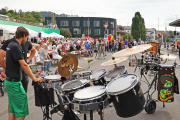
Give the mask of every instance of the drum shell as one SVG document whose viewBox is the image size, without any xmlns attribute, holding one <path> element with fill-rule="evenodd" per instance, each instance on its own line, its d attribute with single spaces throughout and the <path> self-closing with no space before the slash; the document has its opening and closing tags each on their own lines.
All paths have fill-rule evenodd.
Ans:
<svg viewBox="0 0 180 120">
<path fill-rule="evenodd" d="M 131 117 L 140 113 L 143 109 L 145 104 L 145 100 L 144 95 L 141 89 L 139 84 L 138 83 L 135 87 L 125 93 L 116 95 L 110 94 L 109 93 L 110 97 L 110 98 L 114 105 L 117 115 L 121 117 Z"/>
<path fill-rule="evenodd" d="M 48 106 L 53 104 L 54 102 L 54 92 L 53 88 L 40 90 L 35 88 L 34 87 L 35 97 L 35 106 L 47 106 L 48 104 Z"/>
</svg>

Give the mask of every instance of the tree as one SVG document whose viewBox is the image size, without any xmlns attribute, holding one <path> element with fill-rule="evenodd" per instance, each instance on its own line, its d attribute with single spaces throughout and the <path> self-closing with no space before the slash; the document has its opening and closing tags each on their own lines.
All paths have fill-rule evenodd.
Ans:
<svg viewBox="0 0 180 120">
<path fill-rule="evenodd" d="M 136 12 L 134 17 L 132 19 L 131 33 L 133 37 L 137 40 L 140 38 L 143 40 L 147 39 L 146 38 L 146 30 L 144 18 L 142 18 L 140 12 Z"/>
<path fill-rule="evenodd" d="M 32 11 L 31 13 L 34 18 L 35 18 L 37 22 L 41 22 L 42 17 L 41 16 L 40 12 L 38 12 Z"/>
<path fill-rule="evenodd" d="M 130 40 L 134 39 L 132 35 L 130 34 L 128 34 L 128 40 Z M 127 39 L 127 34 L 126 34 L 123 36 L 123 40 Z"/>
<path fill-rule="evenodd" d="M 19 16 L 22 18 L 24 17 L 24 14 L 21 9 L 18 11 Z"/>
<path fill-rule="evenodd" d="M 8 18 L 13 18 L 15 16 L 13 14 L 9 13 L 5 14 L 10 17 Z"/>
<path fill-rule="evenodd" d="M 12 13 L 10 14 L 15 15 L 15 12 L 13 10 L 9 10 L 8 13 Z"/>
<path fill-rule="evenodd" d="M 72 35 L 70 31 L 68 30 L 60 29 L 60 34 L 64 36 L 65 37 L 72 37 Z"/>
<path fill-rule="evenodd" d="M 34 18 L 30 12 L 26 12 L 25 15 L 25 17 L 23 19 L 24 21 L 36 23 L 36 19 Z"/>
<path fill-rule="evenodd" d="M 7 13 L 6 9 L 4 8 L 3 7 L 0 11 L 0 14 L 6 15 Z"/>
<path fill-rule="evenodd" d="M 52 21 L 51 19 L 53 25 L 54 23 L 55 25 L 55 13 L 52 13 Z"/>
</svg>

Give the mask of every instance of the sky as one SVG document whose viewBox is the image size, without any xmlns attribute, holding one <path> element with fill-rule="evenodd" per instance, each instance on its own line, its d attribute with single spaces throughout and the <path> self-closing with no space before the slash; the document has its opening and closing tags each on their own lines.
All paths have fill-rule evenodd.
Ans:
<svg viewBox="0 0 180 120">
<path fill-rule="evenodd" d="M 144 19 L 146 28 L 154 28 L 158 31 L 158 17 L 159 19 L 159 30 L 165 30 L 165 26 L 167 26 L 167 30 L 171 30 L 174 31 L 175 27 L 168 26 L 170 25 L 168 24 L 178 19 L 180 19 L 180 1 L 178 0 L 27 0 L 0 0 L 0 8 L 8 7 L 8 9 L 12 9 L 17 11 L 21 9 L 26 12 L 27 11 L 51 11 L 56 13 L 57 14 L 61 14 L 63 13 L 71 15 L 76 15 L 86 17 L 101 17 L 114 18 L 118 21 L 117 22 L 118 25 L 129 26 L 132 24 L 132 19 L 134 16 L 135 12 L 139 11 Z M 177 26 L 176 30 L 180 31 L 180 27 L 178 28 Z"/>
</svg>

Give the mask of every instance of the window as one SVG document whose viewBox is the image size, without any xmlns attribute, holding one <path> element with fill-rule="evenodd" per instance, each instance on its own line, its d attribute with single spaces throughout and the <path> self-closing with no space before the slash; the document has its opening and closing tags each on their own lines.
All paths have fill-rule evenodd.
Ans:
<svg viewBox="0 0 180 120">
<path fill-rule="evenodd" d="M 103 21 L 103 25 L 106 24 L 108 24 L 108 21 Z"/>
<path fill-rule="evenodd" d="M 100 29 L 94 29 L 94 34 L 96 35 L 100 35 Z"/>
<path fill-rule="evenodd" d="M 100 25 L 100 21 L 94 21 L 94 27 L 99 27 Z"/>
<path fill-rule="evenodd" d="M 73 20 L 72 22 L 72 26 L 80 26 L 80 21 L 76 20 Z"/>
<path fill-rule="evenodd" d="M 111 27 L 114 28 L 114 22 L 111 22 Z"/>
<path fill-rule="evenodd" d="M 61 26 L 69 26 L 69 21 L 61 21 Z"/>
<path fill-rule="evenodd" d="M 74 28 L 73 30 L 73 34 L 81 34 L 81 29 L 79 28 Z"/>
<path fill-rule="evenodd" d="M 82 32 L 86 35 L 88 35 L 88 29 L 84 29 L 84 32 Z M 91 34 L 91 29 L 89 29 L 89 34 Z"/>
<path fill-rule="evenodd" d="M 86 27 L 90 26 L 90 21 L 86 20 L 84 21 L 83 22 L 83 26 Z"/>
<path fill-rule="evenodd" d="M 65 30 L 69 30 L 69 28 L 61 28 Z"/>
<path fill-rule="evenodd" d="M 114 35 L 114 30 L 111 30 L 111 34 Z"/>
</svg>

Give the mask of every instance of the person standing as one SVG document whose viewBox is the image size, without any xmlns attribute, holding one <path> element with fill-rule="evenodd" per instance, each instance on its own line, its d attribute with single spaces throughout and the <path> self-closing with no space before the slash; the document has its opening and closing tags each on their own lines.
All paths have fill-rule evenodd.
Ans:
<svg viewBox="0 0 180 120">
<path fill-rule="evenodd" d="M 125 43 L 125 49 L 128 48 L 128 40 L 126 38 Z"/>
<path fill-rule="evenodd" d="M 23 44 L 21 45 L 22 49 L 23 56 L 26 63 L 30 63 L 30 62 L 34 56 L 36 52 L 36 51 L 35 49 L 29 41 L 25 41 L 27 42 L 23 45 Z M 4 71 L 6 66 L 6 62 L 4 58 L 5 56 L 6 58 L 6 49 L 10 42 L 15 40 L 15 38 L 13 38 L 11 39 L 6 41 L 3 45 L 0 51 L 0 63 L 1 65 L 4 69 Z M 24 90 L 25 88 L 25 90 L 27 94 L 29 80 L 28 77 L 24 71 L 23 70 L 22 77 L 23 77 L 22 82 L 21 80 Z M 27 51 L 30 51 L 31 53 L 29 57 L 27 59 Z M 22 27 L 18 27 L 17 30 L 20 28 Z"/>
<path fill-rule="evenodd" d="M 9 114 L 9 120 L 15 120 L 17 117 L 17 120 L 24 120 L 25 118 L 29 113 L 28 106 L 27 95 L 23 87 L 21 82 L 22 78 L 22 68 L 24 71 L 33 81 L 37 82 L 41 82 L 44 80 L 41 78 L 36 78 L 25 61 L 21 45 L 26 43 L 29 33 L 24 27 L 18 27 L 16 31 L 15 39 L 14 39 L 10 42 L 6 48 L 6 64 L 5 68 L 6 78 L 4 82 L 4 85 L 8 95 L 9 109 L 10 113 Z"/>
<path fill-rule="evenodd" d="M 122 50 L 122 45 L 121 40 L 119 40 L 118 45 L 118 51 Z"/>
<path fill-rule="evenodd" d="M 163 55 L 160 53 L 162 42 L 162 38 L 160 34 L 158 34 L 158 43 L 159 41 L 158 49 L 159 55 Z"/>
</svg>

